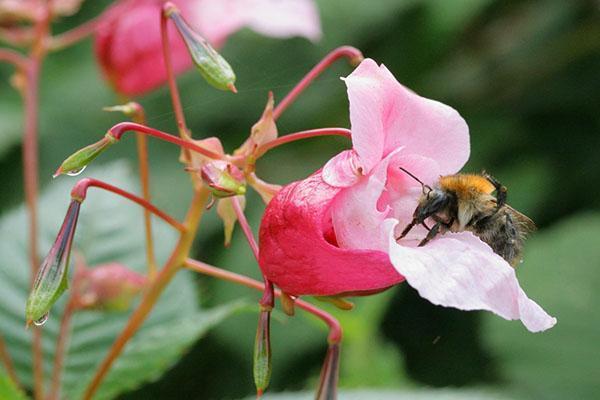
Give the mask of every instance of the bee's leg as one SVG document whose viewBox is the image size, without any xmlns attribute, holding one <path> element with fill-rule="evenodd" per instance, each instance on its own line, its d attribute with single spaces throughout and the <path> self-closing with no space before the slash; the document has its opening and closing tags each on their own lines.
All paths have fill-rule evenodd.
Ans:
<svg viewBox="0 0 600 400">
<path fill-rule="evenodd" d="M 506 204 L 507 196 L 507 188 L 500 183 L 497 179 L 488 174 L 484 172 L 483 175 L 488 181 L 494 185 L 496 192 L 496 196 L 497 202 L 496 211 Z"/>
<path fill-rule="evenodd" d="M 396 241 L 400 240 L 405 237 L 414 226 L 417 225 L 417 221 L 415 217 L 407 226 L 406 226 L 402 232 L 399 237 L 396 238 Z"/>
<path fill-rule="evenodd" d="M 436 222 L 436 223 L 430 230 L 426 237 L 420 242 L 418 246 L 421 247 L 428 243 L 431 240 L 439 233 L 441 227 L 445 227 L 443 223 L 439 222 Z"/>
<path fill-rule="evenodd" d="M 422 222 L 421 225 L 426 229 L 429 231 L 431 230 L 425 222 Z"/>
</svg>

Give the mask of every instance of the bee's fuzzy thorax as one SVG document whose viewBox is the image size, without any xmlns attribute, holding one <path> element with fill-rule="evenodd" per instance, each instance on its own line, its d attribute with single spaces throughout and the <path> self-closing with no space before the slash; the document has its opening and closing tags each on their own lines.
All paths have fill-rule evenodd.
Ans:
<svg viewBox="0 0 600 400">
<path fill-rule="evenodd" d="M 495 189 L 494 185 L 486 178 L 484 176 L 475 174 L 458 174 L 456 175 L 450 175 L 441 177 L 439 183 L 441 189 L 455 193 L 458 198 L 467 199 L 482 194 L 491 194 Z"/>
</svg>

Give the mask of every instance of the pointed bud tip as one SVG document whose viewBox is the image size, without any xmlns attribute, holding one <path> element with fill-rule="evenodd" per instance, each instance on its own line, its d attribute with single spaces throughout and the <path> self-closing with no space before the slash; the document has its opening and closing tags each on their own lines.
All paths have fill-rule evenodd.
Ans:
<svg viewBox="0 0 600 400">
<path fill-rule="evenodd" d="M 63 172 L 62 167 L 59 167 L 56 171 L 52 176 L 53 179 L 57 178 L 58 176 L 62 175 Z"/>
<path fill-rule="evenodd" d="M 256 398 L 257 400 L 261 399 L 264 393 L 264 390 L 260 389 L 257 389 Z"/>
<path fill-rule="evenodd" d="M 233 83 L 229 83 L 227 86 L 231 92 L 234 92 L 232 93 L 236 94 L 238 93 L 237 89 Z"/>
</svg>

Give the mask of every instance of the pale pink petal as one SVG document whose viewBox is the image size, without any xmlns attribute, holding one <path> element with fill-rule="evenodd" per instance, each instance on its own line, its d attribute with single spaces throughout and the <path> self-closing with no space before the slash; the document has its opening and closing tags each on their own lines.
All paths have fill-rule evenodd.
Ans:
<svg viewBox="0 0 600 400">
<path fill-rule="evenodd" d="M 331 213 L 333 225 L 339 246 L 344 248 L 378 250 L 386 252 L 388 245 L 387 232 L 381 229 L 381 225 L 388 216 L 391 210 L 387 204 L 380 204 L 380 199 L 385 188 L 389 162 L 397 155 L 401 153 L 402 147 L 398 149 L 376 165 L 369 176 L 363 177 L 355 184 L 340 191 L 331 206 Z"/>
<path fill-rule="evenodd" d="M 304 180 L 293 183 L 283 188 L 270 202 L 262 219 L 259 236 L 260 242 L 260 255 L 259 264 L 265 276 L 287 293 L 297 295 L 365 294 L 383 290 L 404 280 L 391 265 L 387 254 L 382 251 L 342 249 L 335 242 L 335 235 L 331 230 L 331 221 L 329 210 L 333 200 L 340 190 L 325 183 L 319 172 Z"/>
<path fill-rule="evenodd" d="M 380 79 L 378 79 L 379 68 L 373 60 L 365 59 L 345 80 L 349 101 L 353 148 L 358 155 L 365 174 L 368 174 L 371 170 L 383 157 L 385 137 L 382 114 L 385 107 L 387 90 Z"/>
<path fill-rule="evenodd" d="M 362 175 L 362 167 L 360 166 L 358 158 L 356 154 L 353 150 L 347 150 L 340 153 L 329 160 L 323 168 L 322 175 L 324 181 L 332 186 L 341 188 L 350 186 L 356 183 Z"/>
<path fill-rule="evenodd" d="M 389 164 L 387 177 L 386 190 L 380 201 L 392 208 L 393 212 L 390 216 L 398 220 L 400 225 L 404 226 L 410 222 L 422 191 L 421 185 L 400 168 L 401 166 L 425 183 L 432 186 L 440 178 L 440 168 L 437 162 L 433 159 L 415 154 L 405 154 L 405 152 L 400 152 L 393 157 Z"/>
<path fill-rule="evenodd" d="M 439 164 L 441 174 L 455 173 L 464 165 L 469 155 L 469 140 L 468 127 L 462 117 L 452 108 L 439 102 L 421 97 L 400 84 L 384 65 L 379 66 L 372 60 L 366 58 L 352 74 L 345 79 L 348 89 L 350 104 L 350 115 L 354 148 L 358 153 L 368 172 L 377 161 L 399 146 L 405 147 L 407 154 L 416 154 L 435 160 Z"/>
<path fill-rule="evenodd" d="M 447 233 L 422 247 L 408 247 L 397 243 L 391 232 L 396 224 L 395 220 L 387 220 L 384 227 L 390 234 L 389 250 L 390 260 L 398 271 L 405 276 L 409 285 L 416 289 L 422 297 L 427 299 L 434 304 L 466 310 L 488 310 L 508 320 L 520 319 L 529 331 L 537 332 L 549 329 L 556 323 L 556 319 L 550 316 L 537 304 L 528 298 L 519 285 L 514 269 L 504 260 L 493 252 L 486 244 L 468 232 L 456 233 Z"/>
<path fill-rule="evenodd" d="M 314 41 L 318 40 L 321 35 L 319 16 L 315 3 L 311 0 L 195 0 L 194 19 L 203 35 L 210 41 L 217 44 L 223 43 L 227 36 L 244 27 L 250 28 L 259 33 L 269 36 L 283 38 L 297 36 L 302 36 Z"/>
</svg>

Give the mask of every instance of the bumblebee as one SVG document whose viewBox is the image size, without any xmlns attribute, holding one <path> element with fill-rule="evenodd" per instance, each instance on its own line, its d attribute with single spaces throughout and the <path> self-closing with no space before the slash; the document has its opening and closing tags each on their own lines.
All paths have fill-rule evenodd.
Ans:
<svg viewBox="0 0 600 400">
<path fill-rule="evenodd" d="M 524 240 L 528 234 L 536 229 L 533 221 L 507 204 L 507 189 L 493 177 L 484 172 L 480 174 L 459 174 L 442 176 L 433 188 L 423 183 L 415 176 L 403 168 L 399 168 L 421 184 L 423 193 L 414 212 L 412 221 L 408 224 L 397 239 L 399 240 L 406 236 L 415 225 L 423 225 L 429 232 L 418 246 L 424 246 L 437 235 L 449 231 L 453 232 L 470 231 L 491 247 L 494 252 L 503 258 L 514 267 L 520 262 Z M 430 217 L 435 223 L 430 229 L 425 222 Z"/>
</svg>

